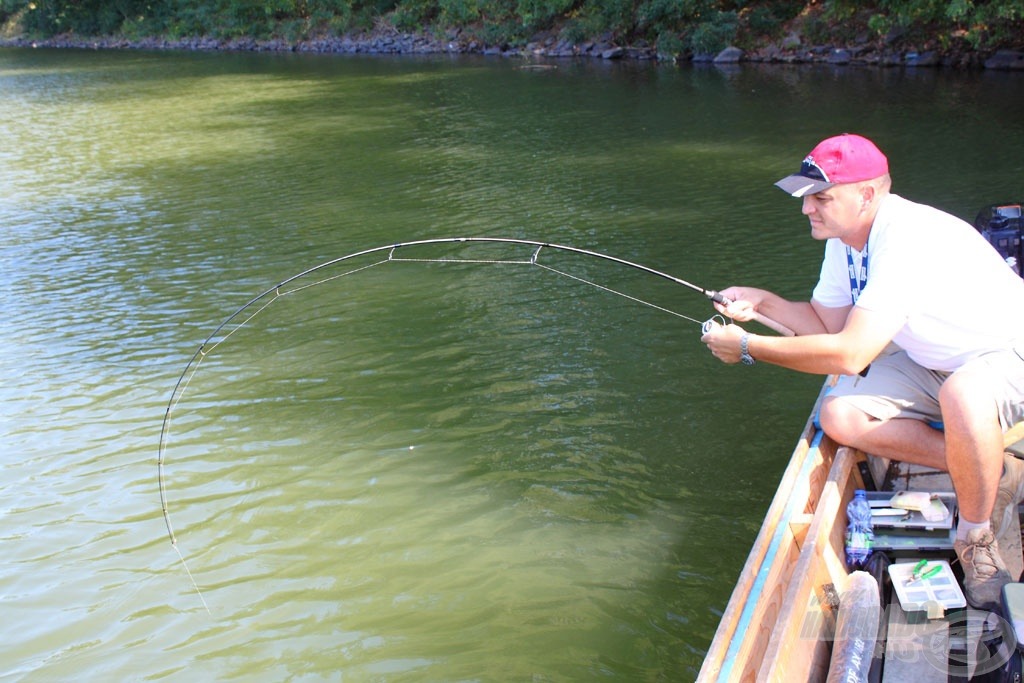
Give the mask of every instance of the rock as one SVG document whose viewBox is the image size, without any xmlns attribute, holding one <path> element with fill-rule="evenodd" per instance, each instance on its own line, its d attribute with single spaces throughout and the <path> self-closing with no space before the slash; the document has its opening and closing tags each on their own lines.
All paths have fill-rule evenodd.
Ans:
<svg viewBox="0 0 1024 683">
<path fill-rule="evenodd" d="M 984 62 L 985 69 L 1010 70 L 1019 70 L 1024 69 L 1024 52 L 1013 50 L 999 50 L 991 57 Z"/>
<path fill-rule="evenodd" d="M 769 45 L 753 53 L 748 53 L 746 56 L 749 61 L 760 62 L 764 62 L 768 63 L 781 60 L 784 56 L 782 50 L 777 46 Z"/>
<path fill-rule="evenodd" d="M 906 29 L 901 26 L 895 26 L 891 29 L 890 29 L 884 38 L 885 45 L 890 46 L 894 45 L 898 41 L 906 34 Z"/>
<path fill-rule="evenodd" d="M 903 62 L 902 57 L 900 54 L 892 52 L 886 52 L 881 55 L 879 62 L 880 66 L 900 66 Z"/>
<path fill-rule="evenodd" d="M 741 49 L 730 46 L 721 51 L 714 57 L 713 62 L 717 64 L 728 63 L 738 63 L 742 58 L 744 53 Z"/>
<path fill-rule="evenodd" d="M 938 66 L 942 63 L 940 57 L 936 51 L 926 51 L 921 53 L 915 52 L 908 52 L 905 56 L 905 61 L 908 66 L 916 66 L 927 67 Z"/>
<path fill-rule="evenodd" d="M 994 54 L 961 49 L 900 52 L 896 44 L 902 42 L 903 29 L 892 30 L 885 38 L 884 46 L 865 42 L 865 34 L 857 35 L 854 46 L 810 45 L 798 31 L 790 32 L 778 42 L 747 52 L 731 46 L 718 53 L 678 54 L 657 49 L 641 39 L 628 46 L 616 45 L 617 36 L 611 33 L 576 44 L 562 38 L 552 31 L 537 33 L 525 47 L 512 47 L 506 44 L 490 45 L 471 32 L 454 28 L 440 34 L 405 33 L 386 26 L 369 32 L 311 38 L 301 40 L 240 38 L 230 39 L 191 36 L 170 40 L 159 36 L 131 40 L 121 37 L 85 38 L 64 34 L 41 40 L 0 37 L 0 46 L 25 46 L 106 49 L 228 50 L 233 51 L 398 54 L 480 54 L 505 57 L 536 57 L 561 58 L 582 57 L 629 61 L 656 60 L 667 62 L 688 61 L 728 66 L 743 62 L 850 65 L 884 67 L 943 67 L 957 69 L 981 69 L 1024 70 L 1024 50 L 1000 50 Z"/>
<path fill-rule="evenodd" d="M 656 58 L 656 53 L 652 48 L 646 47 L 634 47 L 626 48 L 626 55 L 629 59 L 638 60 L 647 60 Z"/>
<path fill-rule="evenodd" d="M 848 50 L 842 49 L 834 49 L 827 55 L 827 63 L 835 65 L 846 65 L 850 63 L 852 59 L 852 55 Z"/>
</svg>

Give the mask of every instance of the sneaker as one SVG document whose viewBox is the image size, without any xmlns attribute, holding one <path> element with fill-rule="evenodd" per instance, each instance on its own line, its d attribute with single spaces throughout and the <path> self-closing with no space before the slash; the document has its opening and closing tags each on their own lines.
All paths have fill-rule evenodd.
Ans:
<svg viewBox="0 0 1024 683">
<path fill-rule="evenodd" d="M 991 527 L 996 537 L 1002 537 L 1002 533 L 1012 522 L 1012 515 L 1018 513 L 1018 506 L 1024 498 L 1024 461 L 1009 453 L 1004 453 L 1004 469 L 999 484 L 998 492 L 991 519 Z"/>
<path fill-rule="evenodd" d="M 991 611 L 998 611 L 1001 601 L 1001 588 L 1012 580 L 1000 556 L 996 539 L 990 529 L 973 529 L 969 533 L 966 541 L 957 540 L 953 546 L 963 568 L 965 596 L 969 604 L 974 608 Z"/>
</svg>

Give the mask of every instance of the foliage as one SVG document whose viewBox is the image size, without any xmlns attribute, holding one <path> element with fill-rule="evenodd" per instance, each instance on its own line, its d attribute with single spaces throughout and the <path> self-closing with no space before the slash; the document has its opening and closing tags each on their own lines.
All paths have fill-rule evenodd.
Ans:
<svg viewBox="0 0 1024 683">
<path fill-rule="evenodd" d="M 798 16 L 804 8 L 804 3 L 790 0 L 777 0 L 773 2 L 754 3 L 741 10 L 740 17 L 745 27 L 745 32 L 752 36 L 773 39 L 781 36 L 785 25 Z"/>
<path fill-rule="evenodd" d="M 552 26 L 554 22 L 572 8 L 573 0 L 518 0 L 515 10 L 524 28 L 539 30 Z"/>
<path fill-rule="evenodd" d="M 880 40 L 897 32 L 915 40 L 964 40 L 976 49 L 1024 46 L 1024 0 L 664 0 L 0 0 L 0 21 L 19 20 L 22 32 L 45 36 L 58 34 L 147 36 L 280 37 L 291 40 L 389 25 L 403 31 L 430 33 L 458 27 L 465 34 L 493 44 L 523 42 L 539 31 L 558 29 L 562 38 L 576 43 L 603 37 L 625 42 L 643 39 L 669 51 L 711 52 L 730 44 L 747 45 L 780 37 L 797 21 L 805 37 L 814 41 L 868 34 Z"/>
<path fill-rule="evenodd" d="M 688 43 L 692 51 L 697 54 L 716 54 L 733 43 L 736 36 L 738 24 L 738 18 L 736 12 L 717 12 L 707 20 L 696 25 L 690 33 Z"/>
<path fill-rule="evenodd" d="M 946 47 L 955 37 L 964 38 L 974 49 L 989 49 L 999 47 L 1021 47 L 1024 34 L 1024 0 L 878 0 L 869 4 L 852 0 L 831 0 L 826 3 L 826 17 L 831 24 L 840 23 L 860 11 L 870 14 L 865 24 L 875 36 L 882 37 L 896 33 L 904 34 L 908 40 L 926 41 L 931 39 Z"/>
<path fill-rule="evenodd" d="M 400 30 L 410 32 L 418 30 L 430 25 L 438 15 L 438 4 L 430 0 L 407 0 L 398 5 L 391 14 L 391 23 Z"/>
</svg>

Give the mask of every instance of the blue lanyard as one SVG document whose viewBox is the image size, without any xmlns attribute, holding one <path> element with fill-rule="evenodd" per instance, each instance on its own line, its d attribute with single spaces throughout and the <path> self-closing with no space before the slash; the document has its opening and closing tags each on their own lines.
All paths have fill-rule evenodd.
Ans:
<svg viewBox="0 0 1024 683">
<path fill-rule="evenodd" d="M 846 251 L 847 256 L 851 295 L 852 303 L 855 304 L 866 285 L 868 268 L 868 258 L 867 245 L 862 253 L 859 271 L 854 265 L 851 247 L 847 246 Z"/>
</svg>

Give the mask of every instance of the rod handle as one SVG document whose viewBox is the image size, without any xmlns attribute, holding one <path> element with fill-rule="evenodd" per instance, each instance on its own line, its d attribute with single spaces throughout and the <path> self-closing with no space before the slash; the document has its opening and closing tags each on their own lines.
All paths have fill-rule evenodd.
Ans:
<svg viewBox="0 0 1024 683">
<path fill-rule="evenodd" d="M 795 336 L 795 332 L 791 329 L 772 319 L 766 317 L 755 311 L 751 319 L 778 333 L 783 336 Z M 704 293 L 713 301 L 720 304 L 725 305 L 732 303 L 732 301 L 725 297 L 719 292 L 712 290 L 708 290 Z"/>
</svg>

